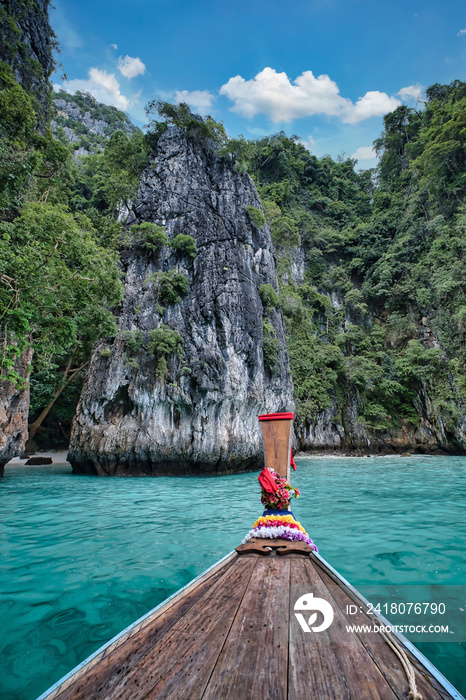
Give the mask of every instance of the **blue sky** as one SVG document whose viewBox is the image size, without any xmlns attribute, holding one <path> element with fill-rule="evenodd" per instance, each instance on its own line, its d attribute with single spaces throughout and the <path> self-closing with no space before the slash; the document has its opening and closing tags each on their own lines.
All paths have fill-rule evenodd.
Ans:
<svg viewBox="0 0 466 700">
<path fill-rule="evenodd" d="M 361 169 L 375 166 L 371 145 L 383 129 L 383 115 L 403 102 L 414 107 L 428 85 L 466 79 L 466 3 L 462 0 L 393 0 L 389 3 L 364 0 L 237 0 L 234 4 L 218 0 L 111 0 L 56 0 L 50 19 L 60 44 L 62 69 L 53 76 L 53 82 L 70 92 L 87 89 L 100 101 L 117 106 L 141 126 L 146 122 L 144 106 L 151 98 L 188 102 L 195 111 L 223 122 L 229 135 L 253 138 L 282 131 L 299 136 L 314 155 L 355 156 Z"/>
</svg>

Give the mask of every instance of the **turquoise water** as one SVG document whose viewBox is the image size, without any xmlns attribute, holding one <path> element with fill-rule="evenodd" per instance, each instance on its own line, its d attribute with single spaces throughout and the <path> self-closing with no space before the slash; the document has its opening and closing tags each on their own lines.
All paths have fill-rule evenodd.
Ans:
<svg viewBox="0 0 466 700">
<path fill-rule="evenodd" d="M 239 544 L 260 512 L 257 474 L 196 478 L 102 478 L 72 475 L 68 466 L 30 467 L 7 465 L 4 479 L 0 481 L 0 614 L 3 628 L 0 643 L 0 697 L 4 700 L 32 700 L 98 647 Z M 367 584 L 466 584 L 465 545 L 466 457 L 417 457 L 405 458 L 300 459 L 293 483 L 303 492 L 293 509 L 328 561 L 362 591 Z M 463 669 L 466 665 L 466 645 L 447 643 L 417 645 L 462 692 L 466 692 Z"/>
</svg>

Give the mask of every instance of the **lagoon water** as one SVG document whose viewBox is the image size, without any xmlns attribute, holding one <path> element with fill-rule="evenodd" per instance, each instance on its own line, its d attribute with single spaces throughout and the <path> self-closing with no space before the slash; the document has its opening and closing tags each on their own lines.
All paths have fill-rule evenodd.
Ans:
<svg viewBox="0 0 466 700">
<path fill-rule="evenodd" d="M 69 466 L 31 467 L 6 465 L 4 480 L 0 480 L 0 615 L 2 631 L 0 641 L 0 697 L 4 700 L 32 700 L 114 635 L 237 546 L 261 511 L 256 473 L 221 477 L 159 478 L 102 478 L 72 475 Z M 406 458 L 321 458 L 299 459 L 292 483 L 301 489 L 302 495 L 292 509 L 319 547 L 321 555 L 364 593 L 373 585 L 404 584 L 466 586 L 466 457 L 414 457 Z M 465 694 L 466 643 L 423 643 L 416 646 Z"/>
</svg>

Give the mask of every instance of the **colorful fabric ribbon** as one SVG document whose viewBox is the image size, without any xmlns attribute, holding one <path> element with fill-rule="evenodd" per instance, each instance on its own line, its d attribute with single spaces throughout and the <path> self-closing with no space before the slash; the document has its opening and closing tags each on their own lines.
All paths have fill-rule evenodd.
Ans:
<svg viewBox="0 0 466 700">
<path fill-rule="evenodd" d="M 272 475 L 269 469 L 265 467 L 261 473 L 258 478 L 262 488 L 268 493 L 275 493 L 279 490 L 275 480 Z"/>
</svg>

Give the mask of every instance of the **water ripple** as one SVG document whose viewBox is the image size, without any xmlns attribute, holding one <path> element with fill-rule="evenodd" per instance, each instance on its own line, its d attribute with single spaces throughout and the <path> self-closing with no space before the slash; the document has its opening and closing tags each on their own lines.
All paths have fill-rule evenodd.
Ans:
<svg viewBox="0 0 466 700">
<path fill-rule="evenodd" d="M 7 467 L 0 483 L 0 586 L 3 635 L 0 647 L 3 668 L 0 681 L 1 700 L 31 700 L 111 637 L 197 575 L 237 545 L 261 511 L 256 473 L 209 478 L 104 479 L 71 475 L 69 468 Z M 435 584 L 466 584 L 464 503 L 466 495 L 466 458 L 409 458 L 301 459 L 292 481 L 304 493 L 292 510 L 319 546 L 321 553 L 355 585 L 388 583 Z M 458 645 L 430 645 L 426 653 L 451 676 L 466 663 L 466 651 Z"/>
</svg>

